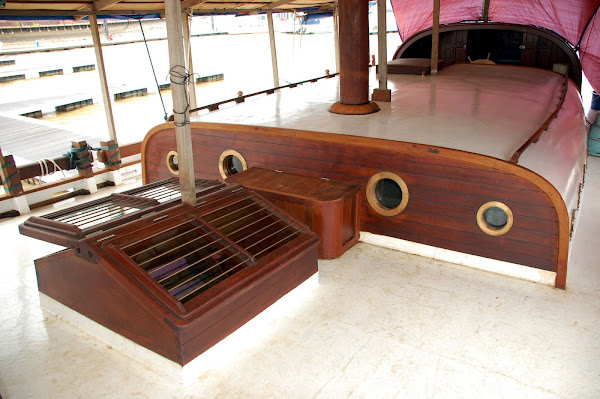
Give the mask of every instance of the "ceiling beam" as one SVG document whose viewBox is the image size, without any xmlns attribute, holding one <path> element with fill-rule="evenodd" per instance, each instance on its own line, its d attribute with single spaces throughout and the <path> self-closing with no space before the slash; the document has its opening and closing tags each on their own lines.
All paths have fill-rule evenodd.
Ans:
<svg viewBox="0 0 600 399">
<path fill-rule="evenodd" d="M 42 9 L 34 10 L 35 9 L 27 10 L 22 10 L 0 9 L 0 16 L 31 16 L 35 17 L 50 16 L 65 16 L 72 17 L 76 16 L 101 15 L 131 15 L 154 14 L 159 14 L 164 13 L 164 9 L 156 10 L 105 10 L 101 11 L 69 10 L 47 10 Z"/>
<path fill-rule="evenodd" d="M 209 0 L 188 0 L 181 3 L 181 7 L 182 11 L 185 11 L 190 9 L 197 5 L 202 4 L 207 2 Z"/>
<path fill-rule="evenodd" d="M 119 3 L 121 1 L 119 0 L 95 0 L 94 3 L 94 8 L 96 11 L 100 11 L 110 7 L 115 4 Z"/>
<path fill-rule="evenodd" d="M 296 0 L 280 0 L 268 4 L 267 3 L 266 8 L 270 9 L 274 9 L 281 6 L 294 2 Z"/>
</svg>

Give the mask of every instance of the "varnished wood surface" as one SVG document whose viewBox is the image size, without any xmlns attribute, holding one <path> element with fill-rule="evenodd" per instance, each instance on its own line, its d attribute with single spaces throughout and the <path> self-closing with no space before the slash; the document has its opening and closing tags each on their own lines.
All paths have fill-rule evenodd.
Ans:
<svg viewBox="0 0 600 399">
<path fill-rule="evenodd" d="M 159 211 L 150 216 L 109 228 L 92 236 L 79 240 L 77 247 L 37 260 L 36 269 L 40 291 L 108 328 L 183 366 L 252 318 L 317 271 L 317 237 L 296 221 L 275 208 L 258 195 L 235 185 L 202 196 L 197 207 L 180 204 Z M 135 256 L 125 252 L 128 245 L 141 245 L 139 241 L 148 238 L 152 240 L 172 227 L 191 222 L 200 229 L 199 237 L 211 226 L 213 235 L 222 237 L 234 247 L 233 234 L 226 237 L 220 229 L 244 218 L 230 212 L 218 217 L 210 215 L 248 198 L 258 203 L 277 224 L 269 233 L 258 226 L 252 242 L 258 245 L 248 252 L 254 261 L 240 271 L 221 280 L 184 303 L 170 293 L 134 260 Z M 281 230 L 280 225 L 293 232 L 292 238 L 273 242 L 265 241 Z M 236 232 L 240 230 L 239 224 L 234 226 Z M 167 254 L 176 248 L 166 248 Z M 214 221 L 219 219 L 220 227 Z M 242 241 L 248 238 L 242 234 Z M 235 248 L 229 252 L 235 254 Z"/>
<path fill-rule="evenodd" d="M 250 166 L 277 169 L 292 173 L 358 183 L 364 188 L 369 178 L 380 171 L 390 171 L 399 175 L 408 185 L 411 199 L 404 212 L 391 219 L 374 213 L 361 192 L 361 229 L 431 245 L 557 272 L 556 286 L 564 287 L 566 275 L 569 221 L 565 206 L 558 192 L 546 180 L 524 168 L 485 156 L 437 147 L 353 136 L 333 135 L 295 130 L 219 124 L 193 123 L 192 128 L 196 174 L 218 179 L 218 158 L 221 152 L 228 149 L 235 149 L 243 155 Z M 164 123 L 149 133 L 144 142 L 142 150 L 144 177 L 147 182 L 165 178 L 168 172 L 163 161 L 165 152 L 174 145 L 172 127 Z M 515 216 L 514 227 L 503 236 L 489 236 L 480 230 L 476 222 L 477 209 L 485 203 L 497 200 L 509 206 Z"/>
<path fill-rule="evenodd" d="M 240 184 L 261 194 L 281 209 L 289 213 L 302 223 L 306 225 L 321 238 L 317 252 L 320 259 L 333 259 L 340 256 L 357 242 L 359 238 L 358 208 L 359 204 L 358 196 L 360 185 L 300 175 L 253 167 L 245 171 L 230 176 L 226 179 L 227 183 Z"/>
<path fill-rule="evenodd" d="M 369 45 L 368 22 L 368 2 L 361 0 L 339 0 L 339 23 L 340 49 L 340 103 L 347 105 L 360 105 L 369 103 L 369 78 L 368 69 Z"/>
</svg>

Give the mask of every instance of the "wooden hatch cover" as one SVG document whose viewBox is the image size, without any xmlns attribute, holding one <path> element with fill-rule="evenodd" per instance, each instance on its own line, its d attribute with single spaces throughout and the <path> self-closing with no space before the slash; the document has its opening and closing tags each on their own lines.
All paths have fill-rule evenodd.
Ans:
<svg viewBox="0 0 600 399">
<path fill-rule="evenodd" d="M 316 272 L 318 238 L 310 230 L 254 192 L 238 185 L 226 185 L 217 182 L 199 181 L 197 203 L 194 207 L 179 203 L 174 193 L 171 197 L 163 196 L 164 181 L 127 192 L 124 196 L 108 196 L 110 202 L 96 201 L 89 206 L 79 206 L 40 218 L 32 218 L 20 227 L 23 234 L 55 242 L 63 240 L 70 248 L 35 261 L 39 288 L 41 292 L 112 330 L 157 353 L 182 365 L 187 363 L 252 318 Z M 76 230 L 63 219 L 57 220 L 59 214 L 88 221 L 93 220 L 99 206 L 106 217 L 96 224 L 78 225 Z M 123 206 L 123 197 L 130 201 L 132 196 L 144 200 L 130 203 L 132 211 L 121 209 L 121 217 L 109 218 L 107 204 Z M 149 204 L 149 193 L 163 192 L 151 199 L 159 203 Z M 56 228 L 49 233 L 48 221 Z M 72 227 L 58 229 L 58 223 Z M 178 186 L 169 185 L 171 189 L 178 190 Z"/>
</svg>

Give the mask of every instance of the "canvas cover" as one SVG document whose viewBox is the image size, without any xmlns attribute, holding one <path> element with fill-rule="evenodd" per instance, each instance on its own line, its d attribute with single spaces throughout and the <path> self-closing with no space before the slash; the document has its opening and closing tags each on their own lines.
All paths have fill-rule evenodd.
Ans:
<svg viewBox="0 0 600 399">
<path fill-rule="evenodd" d="M 600 23 L 597 11 L 600 4 L 600 0 L 490 0 L 489 11 L 489 20 L 495 22 L 502 22 L 536 26 L 550 30 L 561 36 L 578 50 L 583 70 L 595 91 L 600 91 Z M 433 0 L 391 0 L 401 39 L 404 41 L 414 34 L 431 27 L 433 18 Z M 482 0 L 440 0 L 440 24 L 456 23 L 466 21 L 481 21 L 483 12 Z"/>
</svg>

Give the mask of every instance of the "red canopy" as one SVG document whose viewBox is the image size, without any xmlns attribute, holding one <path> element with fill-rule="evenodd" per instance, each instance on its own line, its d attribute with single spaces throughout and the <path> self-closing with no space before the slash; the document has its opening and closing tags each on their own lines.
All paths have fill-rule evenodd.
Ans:
<svg viewBox="0 0 600 399">
<path fill-rule="evenodd" d="M 600 0 L 490 0 L 489 13 L 489 20 L 493 21 L 536 26 L 548 29 L 563 37 L 573 46 L 578 48 L 583 70 L 594 89 L 600 92 L 600 22 L 596 12 L 600 4 Z M 433 16 L 433 0 L 391 0 L 402 41 L 416 33 L 431 27 Z M 483 9 L 481 0 L 440 0 L 440 24 L 454 23 L 464 21 L 478 21 L 482 20 Z"/>
</svg>

